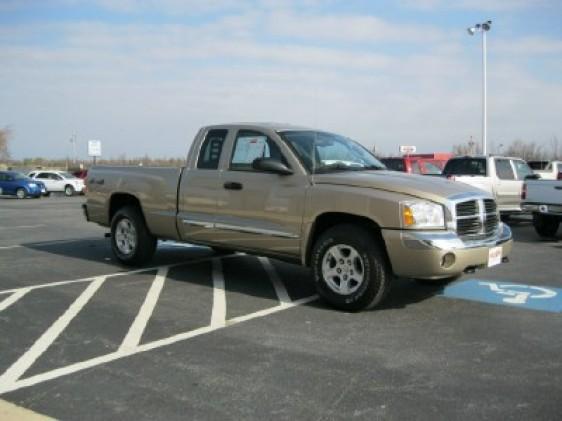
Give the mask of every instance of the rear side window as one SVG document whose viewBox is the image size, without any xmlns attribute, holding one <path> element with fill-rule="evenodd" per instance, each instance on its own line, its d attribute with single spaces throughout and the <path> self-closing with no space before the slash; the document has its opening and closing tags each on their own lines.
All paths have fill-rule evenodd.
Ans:
<svg viewBox="0 0 562 421">
<path fill-rule="evenodd" d="M 51 178 L 49 173 L 40 173 L 34 178 L 43 179 L 49 179 Z"/>
<path fill-rule="evenodd" d="M 506 159 L 498 159 L 495 161 L 496 165 L 496 175 L 497 175 L 499 179 L 506 180 L 514 180 L 515 178 L 512 167 L 511 166 L 510 161 Z"/>
<path fill-rule="evenodd" d="M 264 134 L 259 132 L 247 130 L 240 130 L 237 135 L 231 160 L 230 166 L 230 170 L 247 171 L 253 171 L 252 164 L 255 159 L 260 158 L 272 158 L 287 164 L 278 146 L 268 137 Z"/>
<path fill-rule="evenodd" d="M 208 132 L 201 148 L 197 166 L 198 169 L 218 169 L 222 148 L 228 132 L 226 129 L 215 129 Z"/>
<path fill-rule="evenodd" d="M 532 175 L 534 174 L 530 167 L 528 166 L 526 162 L 519 160 L 513 160 L 513 162 L 517 176 L 518 180 L 524 180 L 526 176 Z"/>
<path fill-rule="evenodd" d="M 427 174 L 434 175 L 438 175 L 442 173 L 442 169 L 440 168 L 436 165 L 430 162 L 426 161 L 427 162 L 423 162 L 423 164 L 425 168 L 425 173 Z"/>
<path fill-rule="evenodd" d="M 396 171 L 400 171 L 404 172 L 406 171 L 403 159 L 399 159 L 385 158 L 386 159 L 381 159 L 381 161 L 388 169 Z"/>
<path fill-rule="evenodd" d="M 461 158 L 459 159 L 452 159 L 448 161 L 443 171 L 443 174 L 448 176 L 451 175 L 459 175 L 486 176 L 487 172 L 487 167 L 485 158 Z"/>
</svg>

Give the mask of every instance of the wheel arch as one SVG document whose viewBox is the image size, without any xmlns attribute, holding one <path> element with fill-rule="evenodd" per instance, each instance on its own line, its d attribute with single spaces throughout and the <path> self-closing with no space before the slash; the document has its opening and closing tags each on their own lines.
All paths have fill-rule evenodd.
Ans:
<svg viewBox="0 0 562 421">
<path fill-rule="evenodd" d="M 128 206 L 136 207 L 139 211 L 143 219 L 145 225 L 148 230 L 148 225 L 146 224 L 146 220 L 142 206 L 139 199 L 135 196 L 129 193 L 113 193 L 110 199 L 108 211 L 108 219 L 110 226 L 116 212 L 123 207 Z"/>
<path fill-rule="evenodd" d="M 386 250 L 386 245 L 383 238 L 380 225 L 372 219 L 364 216 L 342 212 L 327 212 L 317 216 L 312 225 L 308 237 L 306 245 L 306 251 L 304 255 L 304 262 L 305 266 L 310 266 L 312 251 L 315 243 L 322 233 L 331 228 L 337 225 L 346 224 L 350 224 L 362 227 L 373 234 L 374 238 L 381 246 L 390 268 L 392 268 L 391 263 Z"/>
</svg>

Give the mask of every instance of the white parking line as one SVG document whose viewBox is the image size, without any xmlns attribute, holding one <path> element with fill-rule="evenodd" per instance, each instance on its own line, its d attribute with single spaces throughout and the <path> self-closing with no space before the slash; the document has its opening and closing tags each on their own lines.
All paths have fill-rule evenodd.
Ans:
<svg viewBox="0 0 562 421">
<path fill-rule="evenodd" d="M 179 266 L 195 264 L 205 262 L 214 259 L 214 257 L 204 257 L 206 258 L 196 259 L 190 261 L 186 261 L 165 265 L 136 269 L 135 270 L 118 272 L 102 275 L 108 277 L 114 277 L 131 275 L 146 272 L 155 271 L 164 268 L 171 268 Z M 30 289 L 30 290 L 43 288 L 47 288 L 70 284 L 86 282 L 90 282 L 97 278 L 97 276 L 91 276 L 72 280 L 58 281 L 50 283 L 41 284 L 23 287 L 4 290 L 0 291 L 0 294 L 16 292 L 22 289 Z M 223 256 L 222 259 L 238 257 L 243 256 L 239 254 L 234 255 Z"/>
<path fill-rule="evenodd" d="M 11 295 L 7 298 L 0 302 L 0 312 L 6 309 L 10 306 L 16 302 L 30 291 L 30 288 L 25 288 L 18 291 L 11 293 Z"/>
<path fill-rule="evenodd" d="M 273 285 L 276 292 L 278 298 L 282 305 L 287 305 L 291 303 L 291 300 L 287 291 L 277 272 L 269 259 L 265 257 L 259 257 L 258 259 L 266 271 Z"/>
<path fill-rule="evenodd" d="M 303 298 L 299 300 L 291 301 L 283 284 L 268 259 L 259 259 L 263 264 L 280 300 L 280 304 L 276 306 L 226 320 L 226 300 L 224 275 L 220 258 L 205 258 L 188 262 L 184 262 L 152 268 L 148 268 L 70 281 L 65 281 L 2 291 L 0 293 L 13 293 L 0 304 L 6 308 L 33 289 L 64 285 L 79 282 L 92 282 L 68 308 L 39 338 L 21 357 L 0 376 L 0 394 L 6 393 L 54 379 L 132 355 L 169 345 L 247 321 L 263 317 L 316 300 L 316 295 Z M 59 336 L 99 289 L 107 278 L 155 270 L 159 270 L 134 321 L 117 351 L 25 378 L 21 378 L 25 373 Z M 164 284 L 168 270 L 172 267 L 197 263 L 212 260 L 213 302 L 211 321 L 209 325 L 144 344 L 139 344 L 143 333 L 156 305 Z M 222 259 L 236 257 L 236 255 L 222 256 Z"/>
<path fill-rule="evenodd" d="M 0 377 L 0 384 L 10 384 L 16 382 L 36 360 L 57 338 L 101 286 L 107 277 L 103 276 L 98 278 L 91 283 L 82 293 L 69 307 L 62 316 L 60 316 L 22 356 Z"/>
<path fill-rule="evenodd" d="M 226 305 L 225 282 L 222 270 L 222 263 L 220 259 L 216 258 L 212 260 L 213 297 L 213 303 L 210 326 L 216 328 L 225 326 L 226 322 Z"/>
<path fill-rule="evenodd" d="M 152 314 L 164 285 L 167 273 L 169 268 L 165 267 L 164 268 L 160 268 L 155 278 L 137 315 L 119 349 L 122 352 L 136 348 L 140 342 L 143 333 Z"/>
<path fill-rule="evenodd" d="M 138 346 L 137 348 L 124 352 L 118 351 L 56 369 L 27 378 L 8 384 L 3 383 L 0 378 L 0 394 L 6 393 L 54 379 L 126 357 L 155 349 L 216 331 L 243 322 L 267 316 L 284 310 L 311 302 L 319 298 L 315 295 L 294 301 L 288 305 L 280 305 L 228 320 L 226 326 L 211 327 L 210 325 Z"/>
</svg>

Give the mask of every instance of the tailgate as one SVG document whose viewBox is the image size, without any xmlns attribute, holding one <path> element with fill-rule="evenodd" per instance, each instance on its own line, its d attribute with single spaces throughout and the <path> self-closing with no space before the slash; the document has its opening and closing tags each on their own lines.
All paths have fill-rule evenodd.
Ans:
<svg viewBox="0 0 562 421">
<path fill-rule="evenodd" d="M 538 180 L 537 181 L 527 182 L 527 197 L 525 202 L 530 203 L 555 204 L 562 205 L 562 181 Z"/>
</svg>

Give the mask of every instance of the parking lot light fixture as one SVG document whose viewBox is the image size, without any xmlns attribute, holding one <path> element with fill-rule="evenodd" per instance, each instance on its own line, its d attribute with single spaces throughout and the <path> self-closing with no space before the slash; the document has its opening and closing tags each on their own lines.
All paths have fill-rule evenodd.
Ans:
<svg viewBox="0 0 562 421">
<path fill-rule="evenodd" d="M 472 36 L 478 32 L 482 33 L 482 69 L 483 73 L 482 80 L 482 149 L 484 155 L 487 155 L 487 87 L 486 74 L 487 70 L 486 55 L 486 34 L 491 28 L 492 21 L 490 20 L 483 23 L 479 23 L 467 29 L 468 34 Z"/>
</svg>

